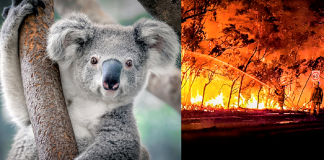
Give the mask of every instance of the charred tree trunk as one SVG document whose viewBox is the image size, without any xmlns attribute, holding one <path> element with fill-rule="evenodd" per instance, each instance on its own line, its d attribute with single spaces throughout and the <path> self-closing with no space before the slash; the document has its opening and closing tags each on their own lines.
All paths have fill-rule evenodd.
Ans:
<svg viewBox="0 0 324 160">
<path fill-rule="evenodd" d="M 257 48 L 255 48 L 255 50 L 251 56 L 250 57 L 247 63 L 244 67 L 244 68 L 243 72 L 246 73 L 247 69 L 247 68 L 252 61 L 252 59 L 257 51 Z M 244 78 L 245 74 L 243 74 L 241 79 L 239 88 L 238 101 L 238 107 L 240 107 L 240 97 L 242 86 L 242 85 Z"/>
<path fill-rule="evenodd" d="M 211 82 L 214 75 L 214 73 L 209 73 L 208 76 L 208 81 L 209 79 L 208 84 L 207 82 L 204 86 L 202 100 L 201 108 L 202 108 L 204 101 L 205 92 L 206 88 Z"/>
<path fill-rule="evenodd" d="M 228 102 L 228 107 L 226 108 L 230 109 L 230 104 L 232 93 L 233 87 L 235 83 L 235 81 L 234 81 L 231 86 L 231 88 Z"/>
<path fill-rule="evenodd" d="M 270 88 L 268 88 L 266 99 L 265 104 L 265 108 L 268 108 L 268 104 L 270 93 Z"/>
<path fill-rule="evenodd" d="M 38 152 L 38 159 L 73 159 L 78 153 L 72 126 L 68 113 L 65 102 L 62 89 L 58 67 L 53 65 L 51 61 L 46 58 L 46 37 L 49 26 L 51 26 L 54 21 L 53 0 L 43 0 L 46 6 L 46 9 L 38 9 L 39 15 L 35 17 L 35 15 L 29 15 L 23 22 L 20 29 L 19 47 L 19 51 L 21 67 L 21 71 L 25 97 L 36 143 Z"/>
<path fill-rule="evenodd" d="M 206 88 L 209 83 L 206 83 L 204 86 L 202 98 L 202 100 L 201 109 L 203 106 L 205 93 Z"/>
<path fill-rule="evenodd" d="M 258 96 L 257 105 L 257 109 L 259 109 L 259 98 L 260 92 L 263 86 L 261 86 L 258 92 Z"/>
<path fill-rule="evenodd" d="M 232 94 L 233 88 L 235 84 L 236 80 L 240 77 L 236 78 L 233 82 L 231 86 L 230 95 L 229 96 L 228 107 L 226 108 L 231 109 L 229 108 Z"/>
<path fill-rule="evenodd" d="M 240 97 L 242 85 L 244 78 L 245 75 L 243 73 L 240 83 L 239 91 L 238 98 L 238 107 L 240 107 Z"/>
<path fill-rule="evenodd" d="M 181 74 L 180 69 L 181 57 L 179 52 L 179 56 L 177 60 L 177 64 L 178 68 L 174 68 L 168 75 L 162 76 L 157 76 L 152 73 L 149 79 L 147 90 L 168 104 L 180 113 L 181 111 L 181 83 Z M 96 0 L 55 0 L 55 10 L 62 16 L 72 11 L 80 11 L 84 13 L 94 22 L 102 24 L 118 23 L 108 15 L 101 8 Z M 176 32 L 179 37 L 181 32 L 181 11 L 180 0 L 170 1 L 172 0 L 161 1 L 163 0 L 152 1 L 138 0 L 143 6 L 154 18 L 165 22 L 172 27 Z M 160 84 L 164 84 L 161 88 Z"/>
</svg>

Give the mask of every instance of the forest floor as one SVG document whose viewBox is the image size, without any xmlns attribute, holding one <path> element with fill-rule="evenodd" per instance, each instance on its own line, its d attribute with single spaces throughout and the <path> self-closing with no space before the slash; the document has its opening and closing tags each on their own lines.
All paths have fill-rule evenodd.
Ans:
<svg viewBox="0 0 324 160">
<path fill-rule="evenodd" d="M 182 111 L 181 115 L 182 123 L 182 158 L 185 159 L 196 157 L 200 159 L 212 156 L 216 153 L 236 153 L 241 150 L 244 154 L 257 152 L 260 153 L 267 153 L 271 152 L 278 153 L 298 153 L 298 151 L 313 150 L 314 146 L 324 144 L 324 111 L 321 111 L 320 115 L 315 117 L 306 112 L 301 112 L 287 111 L 283 114 L 279 114 L 279 110 L 251 110 L 245 111 L 215 110 L 214 112 L 194 111 Z"/>
</svg>

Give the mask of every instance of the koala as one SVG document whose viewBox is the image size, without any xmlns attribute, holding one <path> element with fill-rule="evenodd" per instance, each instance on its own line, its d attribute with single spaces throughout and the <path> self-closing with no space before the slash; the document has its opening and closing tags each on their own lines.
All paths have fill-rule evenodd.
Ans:
<svg viewBox="0 0 324 160">
<path fill-rule="evenodd" d="M 52 25 L 47 35 L 47 56 L 59 66 L 63 91 L 76 139 L 79 154 L 75 159 L 79 160 L 88 159 L 149 159 L 149 153 L 141 143 L 139 134 L 133 112 L 133 104 L 136 97 L 145 87 L 150 73 L 162 74 L 175 64 L 176 55 L 180 52 L 179 39 L 171 27 L 162 22 L 148 19 L 140 19 L 131 26 L 124 26 L 116 24 L 102 25 L 92 23 L 83 13 L 73 13 L 59 20 Z M 18 52 L 18 29 L 24 17 L 30 14 L 35 14 L 37 6 L 46 7 L 41 0 L 24 0 L 5 9 L 3 16 L 7 18 L 1 28 L 0 46 L 1 60 L 1 78 L 3 97 L 6 113 L 10 114 L 12 122 L 17 125 L 17 132 L 14 138 L 14 142 L 8 156 L 8 160 L 31 159 L 37 159 L 37 149 L 28 113 L 23 89 Z"/>
</svg>

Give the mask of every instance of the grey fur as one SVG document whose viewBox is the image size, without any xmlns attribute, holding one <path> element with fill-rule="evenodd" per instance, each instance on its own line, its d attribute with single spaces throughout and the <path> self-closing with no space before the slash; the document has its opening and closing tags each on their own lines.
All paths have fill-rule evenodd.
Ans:
<svg viewBox="0 0 324 160">
<path fill-rule="evenodd" d="M 167 72 L 169 67 L 174 65 L 177 54 L 180 48 L 178 38 L 172 28 L 162 22 L 146 19 L 139 20 L 132 26 L 123 26 L 114 24 L 108 25 L 93 24 L 86 16 L 80 13 L 73 13 L 58 21 L 49 29 L 47 53 L 51 59 L 59 64 L 64 95 L 66 100 L 80 155 L 75 159 L 149 159 L 149 154 L 145 148 L 140 142 L 140 138 L 133 112 L 133 103 L 135 98 L 146 86 L 148 75 L 151 71 L 159 74 Z M 27 0 L 9 10 L 7 18 L 1 29 L 1 78 L 6 108 L 11 114 L 13 121 L 18 127 L 18 131 L 14 140 L 15 141 L 7 159 L 37 159 L 34 137 L 29 120 L 20 74 L 20 70 L 18 54 L 18 28 L 24 16 L 31 13 L 38 0 Z M 104 90 L 102 86 L 102 62 L 111 59 L 115 59 L 123 64 L 121 71 L 119 88 L 115 91 Z M 95 65 L 90 63 L 91 57 L 96 57 L 99 62 Z M 125 64 L 127 60 L 132 60 L 133 66 L 127 68 Z"/>
</svg>

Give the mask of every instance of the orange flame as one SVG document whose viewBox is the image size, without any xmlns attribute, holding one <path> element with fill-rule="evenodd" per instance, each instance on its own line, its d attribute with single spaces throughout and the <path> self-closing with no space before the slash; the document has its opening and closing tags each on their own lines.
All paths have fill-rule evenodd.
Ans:
<svg viewBox="0 0 324 160">
<path fill-rule="evenodd" d="M 223 99 L 223 93 L 222 93 L 216 97 L 205 102 L 206 105 L 209 106 L 207 105 L 214 106 L 224 106 Z"/>
</svg>

